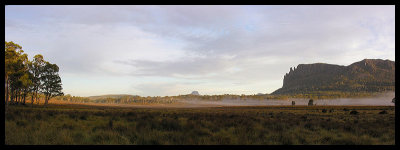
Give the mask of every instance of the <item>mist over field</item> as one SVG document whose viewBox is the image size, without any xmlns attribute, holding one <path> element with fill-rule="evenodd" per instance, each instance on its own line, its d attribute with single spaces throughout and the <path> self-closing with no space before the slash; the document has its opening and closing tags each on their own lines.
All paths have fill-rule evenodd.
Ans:
<svg viewBox="0 0 400 150">
<path fill-rule="evenodd" d="M 249 99 L 245 100 L 233 99 L 224 99 L 220 101 L 212 101 L 190 100 L 186 100 L 180 101 L 184 103 L 203 105 L 209 105 L 232 106 L 256 106 L 275 105 L 273 106 L 280 105 L 291 105 L 292 101 L 295 101 L 296 105 L 307 105 L 309 100 L 310 99 L 294 99 L 280 100 L 276 99 L 266 100 L 261 100 Z M 349 105 L 372 106 L 394 106 L 394 103 L 392 103 L 392 100 L 395 96 L 395 92 L 382 93 L 382 94 L 375 97 L 365 98 L 349 98 L 327 99 L 314 99 L 314 104 L 319 105 L 342 105 L 344 106 Z"/>
</svg>

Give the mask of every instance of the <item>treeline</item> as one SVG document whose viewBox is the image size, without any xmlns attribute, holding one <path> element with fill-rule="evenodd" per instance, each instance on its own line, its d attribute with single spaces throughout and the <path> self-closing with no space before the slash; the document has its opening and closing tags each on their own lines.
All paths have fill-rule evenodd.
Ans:
<svg viewBox="0 0 400 150">
<path fill-rule="evenodd" d="M 158 96 L 154 97 L 146 96 L 148 97 L 134 96 L 129 96 L 129 95 L 116 98 L 111 97 L 97 98 L 95 99 L 88 97 L 71 96 L 70 94 L 66 94 L 68 95 L 54 97 L 54 99 L 68 102 L 87 103 L 89 102 L 94 103 L 116 104 L 170 104 L 176 102 L 177 98 L 167 96 L 163 97 Z"/>
<path fill-rule="evenodd" d="M 218 101 L 226 99 L 227 100 L 264 100 L 279 99 L 283 100 L 293 98 L 315 99 L 323 99 L 344 98 L 353 98 L 372 97 L 381 94 L 381 92 L 352 92 L 330 91 L 309 91 L 311 92 L 296 94 L 263 94 L 243 95 L 245 94 L 239 95 L 228 94 L 220 95 L 180 95 L 175 98 L 178 100 L 193 100 L 214 101 Z"/>
<path fill-rule="evenodd" d="M 284 99 L 288 96 L 265 95 L 234 95 L 230 94 L 218 95 L 192 95 L 166 96 L 162 97 L 158 96 L 151 97 L 149 96 L 145 97 L 139 96 L 126 95 L 118 97 L 111 97 L 104 96 L 96 98 L 90 97 L 86 97 L 72 96 L 70 94 L 54 97 L 55 100 L 59 100 L 68 102 L 85 103 L 93 103 L 116 104 L 170 104 L 185 100 L 190 100 L 213 101 L 219 101 L 224 99 L 235 100 L 244 100 L 253 99 L 257 100 L 274 99 Z"/>
<path fill-rule="evenodd" d="M 53 96 L 63 95 L 62 88 L 61 79 L 58 73 L 60 68 L 56 65 L 44 60 L 43 56 L 39 54 L 34 56 L 32 61 L 28 59 L 28 55 L 23 51 L 21 46 L 11 41 L 9 42 L 5 41 L 5 104 L 21 104 L 25 105 L 27 96 L 31 99 L 32 105 L 36 101 L 40 100 L 41 97 L 44 97 L 45 103 L 46 105 Z"/>
<path fill-rule="evenodd" d="M 286 98 L 283 96 L 271 95 L 267 94 L 255 95 L 243 95 L 245 94 L 239 95 L 232 94 L 214 95 L 192 95 L 188 94 L 190 95 L 181 95 L 177 96 L 177 99 L 184 100 L 193 100 L 212 101 L 220 101 L 225 99 L 230 100 L 246 100 L 251 99 L 256 100 L 275 99 L 282 99 Z"/>
</svg>

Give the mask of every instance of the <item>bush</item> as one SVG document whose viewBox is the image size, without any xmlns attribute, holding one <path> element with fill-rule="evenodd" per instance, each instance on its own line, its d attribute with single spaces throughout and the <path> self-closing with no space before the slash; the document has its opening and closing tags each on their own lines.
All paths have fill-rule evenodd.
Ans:
<svg viewBox="0 0 400 150">
<path fill-rule="evenodd" d="M 313 106 L 313 99 L 310 99 L 308 103 L 308 106 Z"/>
<path fill-rule="evenodd" d="M 380 114 L 387 114 L 389 113 L 385 110 L 384 110 L 380 112 L 378 113 Z"/>
<path fill-rule="evenodd" d="M 63 129 L 67 129 L 71 130 L 74 129 L 74 126 L 70 124 L 66 124 L 64 123 L 61 128 Z"/>
<path fill-rule="evenodd" d="M 311 129 L 312 128 L 312 124 L 310 123 L 306 123 L 304 126 L 304 128 L 309 129 Z"/>
<path fill-rule="evenodd" d="M 54 116 L 56 113 L 53 111 L 49 111 L 47 112 L 48 116 Z"/>
<path fill-rule="evenodd" d="M 350 112 L 350 114 L 355 115 L 359 114 L 359 112 L 355 110 L 354 110 Z"/>
<path fill-rule="evenodd" d="M 25 127 L 28 123 L 28 122 L 24 120 L 19 120 L 21 121 L 17 121 L 16 124 L 19 126 Z"/>
<path fill-rule="evenodd" d="M 179 130 L 180 128 L 180 126 L 178 122 L 176 121 L 178 120 L 167 118 L 163 119 L 161 122 L 161 126 L 162 124 L 163 129 L 172 130 Z"/>
<path fill-rule="evenodd" d="M 327 112 L 327 109 L 323 109 L 322 112 L 325 113 Z"/>
<path fill-rule="evenodd" d="M 83 115 L 78 118 L 81 120 L 87 120 L 87 116 L 85 115 Z"/>
<path fill-rule="evenodd" d="M 42 118 L 42 114 L 40 113 L 36 113 L 35 117 L 37 121 L 38 120 L 41 120 Z"/>
<path fill-rule="evenodd" d="M 108 127 L 111 128 L 113 127 L 113 120 L 109 120 Z"/>
</svg>

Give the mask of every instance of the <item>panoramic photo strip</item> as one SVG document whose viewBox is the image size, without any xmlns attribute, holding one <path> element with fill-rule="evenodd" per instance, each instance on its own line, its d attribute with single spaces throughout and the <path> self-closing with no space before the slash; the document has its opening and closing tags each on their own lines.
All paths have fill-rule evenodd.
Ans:
<svg viewBox="0 0 400 150">
<path fill-rule="evenodd" d="M 231 5 L 177 5 L 5 5 L 5 104 L 5 145 L 12 145 L 395 145 L 395 5 Z"/>
</svg>

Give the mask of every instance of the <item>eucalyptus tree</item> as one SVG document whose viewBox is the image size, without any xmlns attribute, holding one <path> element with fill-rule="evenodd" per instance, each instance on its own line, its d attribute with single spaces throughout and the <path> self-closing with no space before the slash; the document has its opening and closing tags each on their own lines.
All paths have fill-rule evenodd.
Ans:
<svg viewBox="0 0 400 150">
<path fill-rule="evenodd" d="M 42 55 L 38 54 L 39 55 L 35 55 L 32 62 L 30 63 L 29 67 L 29 71 L 32 75 L 32 84 L 31 89 L 32 93 L 31 102 L 33 105 L 34 101 L 38 101 L 38 93 L 40 89 L 42 84 L 40 79 L 43 74 L 45 63 L 46 65 L 46 62 L 43 57 Z"/>
<path fill-rule="evenodd" d="M 9 42 L 5 41 L 5 91 L 5 102 L 7 103 L 9 100 L 10 96 L 9 92 L 13 93 L 10 88 L 11 88 L 11 80 L 10 78 L 16 73 L 16 69 L 15 67 L 17 66 L 18 54 L 22 53 L 22 48 L 21 46 L 17 44 L 12 42 L 13 41 Z"/>
<path fill-rule="evenodd" d="M 32 97 L 32 105 L 34 102 L 34 97 L 37 102 L 39 94 L 40 93 L 45 95 L 45 104 L 47 104 L 49 99 L 55 96 L 63 95 L 62 90 L 61 78 L 58 73 L 59 72 L 59 68 L 56 64 L 52 64 L 44 60 L 42 54 L 35 55 L 33 61 L 29 61 L 28 55 L 24 53 L 21 46 L 11 41 L 9 42 L 5 41 L 5 94 L 5 101 L 6 105 L 9 101 L 12 103 L 20 103 L 24 104 L 28 93 L 31 93 Z"/>
<path fill-rule="evenodd" d="M 30 72 L 26 71 L 19 80 L 21 83 L 22 95 L 21 95 L 23 99 L 22 104 L 25 105 L 26 99 L 27 94 L 31 91 L 31 89 L 30 91 L 32 84 L 33 86 L 32 82 L 33 76 Z"/>
<path fill-rule="evenodd" d="M 62 86 L 61 79 L 58 73 L 59 72 L 59 68 L 56 64 L 52 64 L 48 62 L 45 62 L 45 65 L 43 66 L 42 75 L 40 78 L 41 82 L 43 83 L 41 87 L 42 92 L 45 96 L 45 105 L 47 105 L 50 98 L 57 96 L 63 95 L 62 88 Z"/>
<path fill-rule="evenodd" d="M 5 45 L 5 68 L 6 98 L 6 102 L 8 102 L 9 95 L 11 95 L 11 103 L 14 103 L 14 98 L 18 103 L 21 99 L 21 93 L 23 86 L 22 80 L 21 78 L 23 77 L 27 70 L 27 66 L 28 60 L 27 54 L 25 54 L 20 45 L 16 44 L 13 42 L 7 42 L 6 40 Z"/>
</svg>

